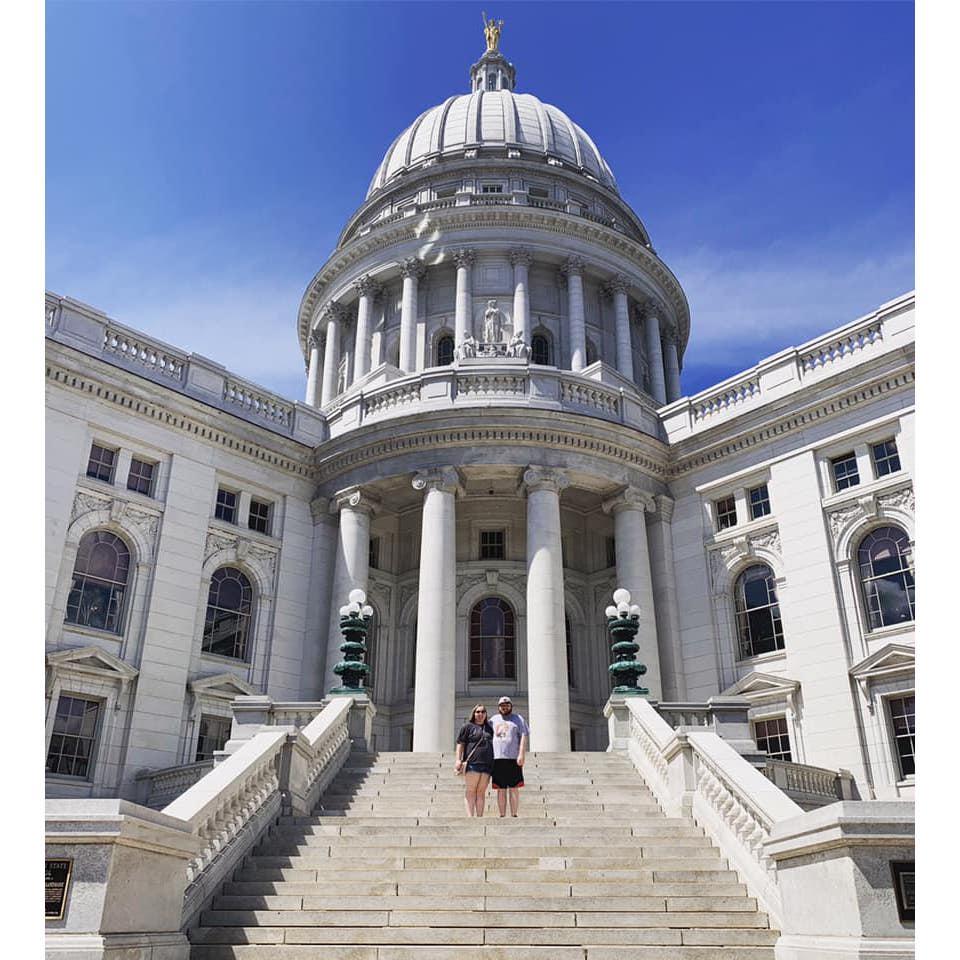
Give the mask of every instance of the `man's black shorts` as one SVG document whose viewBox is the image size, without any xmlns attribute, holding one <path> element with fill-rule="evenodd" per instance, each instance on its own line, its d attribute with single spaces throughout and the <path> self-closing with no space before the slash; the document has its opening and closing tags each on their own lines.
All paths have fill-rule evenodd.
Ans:
<svg viewBox="0 0 960 960">
<path fill-rule="evenodd" d="M 522 769 L 517 763 L 515 759 L 506 759 L 502 758 L 493 760 L 493 767 L 492 780 L 494 789 L 520 788 L 524 786 L 523 774 Z"/>
</svg>

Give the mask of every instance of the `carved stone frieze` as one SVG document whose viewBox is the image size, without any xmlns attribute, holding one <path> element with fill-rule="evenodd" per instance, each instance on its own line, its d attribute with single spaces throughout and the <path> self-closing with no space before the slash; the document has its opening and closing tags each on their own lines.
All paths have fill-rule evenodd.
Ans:
<svg viewBox="0 0 960 960">
<path fill-rule="evenodd" d="M 109 509 L 111 501 L 107 499 L 79 489 L 75 495 L 71 513 L 71 522 L 86 513 L 97 510 Z"/>
<path fill-rule="evenodd" d="M 891 508 L 890 507 L 903 509 L 913 513 L 915 510 L 915 497 L 913 488 L 910 486 L 894 491 L 890 493 L 877 496 L 877 501 L 881 509 Z"/>
<path fill-rule="evenodd" d="M 136 531 L 149 546 L 152 552 L 155 548 L 160 519 L 159 513 L 148 510 L 121 498 L 108 498 L 83 490 L 77 490 L 71 512 L 71 522 L 88 513 L 96 511 L 108 511 L 111 521 Z"/>
<path fill-rule="evenodd" d="M 708 551 L 711 578 L 716 595 L 725 592 L 728 586 L 730 572 L 735 566 L 748 557 L 755 556 L 762 551 L 777 554 L 781 554 L 781 541 L 778 529 L 770 529 L 750 536 L 742 535 L 713 548 Z"/>
<path fill-rule="evenodd" d="M 144 539 L 153 546 L 155 543 L 159 527 L 160 518 L 158 514 L 140 508 L 132 504 L 128 504 L 123 517 L 127 523 L 137 528 Z"/>
<path fill-rule="evenodd" d="M 258 567 L 264 573 L 267 580 L 272 583 L 275 577 L 277 560 L 277 550 L 236 534 L 218 530 L 208 530 L 204 550 L 204 564 L 216 554 L 223 551 L 233 551 L 238 561 L 245 561 Z"/>
<path fill-rule="evenodd" d="M 837 510 L 833 511 L 828 514 L 831 533 L 835 541 L 839 538 L 840 534 L 853 519 L 864 515 L 860 503 L 854 503 Z"/>
<path fill-rule="evenodd" d="M 221 551 L 235 549 L 237 545 L 238 536 L 216 531 L 208 531 L 206 538 L 204 552 L 204 564 L 215 554 Z"/>
</svg>

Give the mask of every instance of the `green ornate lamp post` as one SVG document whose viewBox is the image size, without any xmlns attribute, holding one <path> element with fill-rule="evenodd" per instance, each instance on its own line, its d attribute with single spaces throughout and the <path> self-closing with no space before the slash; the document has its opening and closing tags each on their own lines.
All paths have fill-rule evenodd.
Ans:
<svg viewBox="0 0 960 960">
<path fill-rule="evenodd" d="M 644 695 L 649 693 L 649 689 L 637 686 L 638 678 L 646 673 L 647 667 L 635 659 L 640 646 L 633 641 L 639 629 L 640 606 L 630 604 L 631 596 L 627 590 L 620 588 L 613 593 L 614 604 L 606 608 L 607 626 L 611 640 L 611 651 L 615 660 L 609 667 L 614 694 L 625 695 Z"/>
<path fill-rule="evenodd" d="M 348 603 L 340 608 L 340 629 L 345 641 L 339 647 L 344 657 L 332 670 L 341 680 L 341 685 L 332 689 L 331 694 L 353 694 L 365 692 L 365 680 L 370 668 L 365 661 L 366 651 L 365 641 L 370 621 L 373 614 L 373 608 L 366 603 L 366 593 L 360 589 L 355 589 L 349 593 Z"/>
</svg>

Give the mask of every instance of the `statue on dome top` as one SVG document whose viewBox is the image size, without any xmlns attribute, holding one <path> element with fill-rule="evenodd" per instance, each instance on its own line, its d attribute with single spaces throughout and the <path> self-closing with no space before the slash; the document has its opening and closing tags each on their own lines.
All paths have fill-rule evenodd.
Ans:
<svg viewBox="0 0 960 960">
<path fill-rule="evenodd" d="M 492 18 L 488 20 L 484 11 L 482 15 L 484 23 L 484 30 L 487 46 L 487 52 L 497 52 L 500 37 L 504 21 L 502 20 L 496 21 Z"/>
</svg>

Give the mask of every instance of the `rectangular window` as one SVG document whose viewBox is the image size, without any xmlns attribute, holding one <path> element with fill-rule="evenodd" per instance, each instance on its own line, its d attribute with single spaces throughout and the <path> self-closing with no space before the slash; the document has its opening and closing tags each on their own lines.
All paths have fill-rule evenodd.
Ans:
<svg viewBox="0 0 960 960">
<path fill-rule="evenodd" d="M 915 695 L 910 695 L 905 697 L 888 700 L 888 707 L 901 780 L 915 774 L 915 741 L 916 737 L 915 716 Z"/>
<path fill-rule="evenodd" d="M 266 534 L 270 534 L 270 523 L 271 505 L 267 502 L 251 499 L 248 521 L 248 525 L 249 529 Z"/>
<path fill-rule="evenodd" d="M 100 703 L 96 701 L 62 694 L 58 700 L 46 765 L 46 771 L 53 774 L 89 778 L 92 771 L 92 760 Z"/>
<path fill-rule="evenodd" d="M 503 530 L 488 530 L 480 532 L 480 560 L 500 560 L 505 559 L 505 535 Z"/>
<path fill-rule="evenodd" d="M 614 537 L 606 537 L 606 567 L 616 567 L 616 541 Z"/>
<path fill-rule="evenodd" d="M 147 496 L 152 496 L 156 464 L 151 462 L 141 460 L 136 458 L 132 458 L 127 481 L 127 489 L 140 493 Z"/>
<path fill-rule="evenodd" d="M 879 478 L 901 470 L 901 465 L 895 439 L 890 439 L 879 443 L 872 446 L 872 453 L 876 477 Z"/>
<path fill-rule="evenodd" d="M 207 715 L 202 715 L 199 724 L 199 734 L 195 759 L 197 761 L 213 759 L 214 751 L 221 750 L 229 739 L 232 725 L 231 718 Z"/>
<path fill-rule="evenodd" d="M 736 525 L 737 521 L 736 504 L 734 496 L 731 496 L 715 502 L 717 530 L 721 531 Z"/>
<path fill-rule="evenodd" d="M 380 537 L 371 537 L 369 543 L 369 567 L 372 569 L 380 569 L 380 560 L 379 556 L 380 550 Z"/>
<path fill-rule="evenodd" d="M 228 523 L 236 523 L 237 505 L 237 493 L 223 488 L 218 488 L 216 500 L 215 513 L 216 518 Z"/>
<path fill-rule="evenodd" d="M 764 484 L 749 490 L 749 496 L 751 519 L 758 519 L 764 516 L 769 515 L 771 511 L 767 485 Z"/>
<path fill-rule="evenodd" d="M 117 454 L 116 450 L 104 447 L 93 442 L 91 449 L 86 474 L 89 477 L 109 483 L 113 483 Z"/>
<path fill-rule="evenodd" d="M 835 489 L 838 492 L 853 486 L 859 485 L 860 480 L 858 470 L 856 457 L 854 453 L 849 453 L 831 460 Z"/>
<path fill-rule="evenodd" d="M 754 737 L 759 750 L 766 752 L 771 759 L 787 761 L 792 761 L 786 717 L 783 716 L 754 721 Z"/>
<path fill-rule="evenodd" d="M 483 184 L 480 191 L 484 194 L 503 194 L 503 184 Z"/>
<path fill-rule="evenodd" d="M 543 187 L 528 187 L 528 193 L 529 197 L 537 199 L 549 199 L 549 191 Z"/>
<path fill-rule="evenodd" d="M 435 196 L 437 199 L 450 198 L 455 197 L 457 190 L 457 186 L 452 186 L 438 187 L 435 191 Z"/>
</svg>

